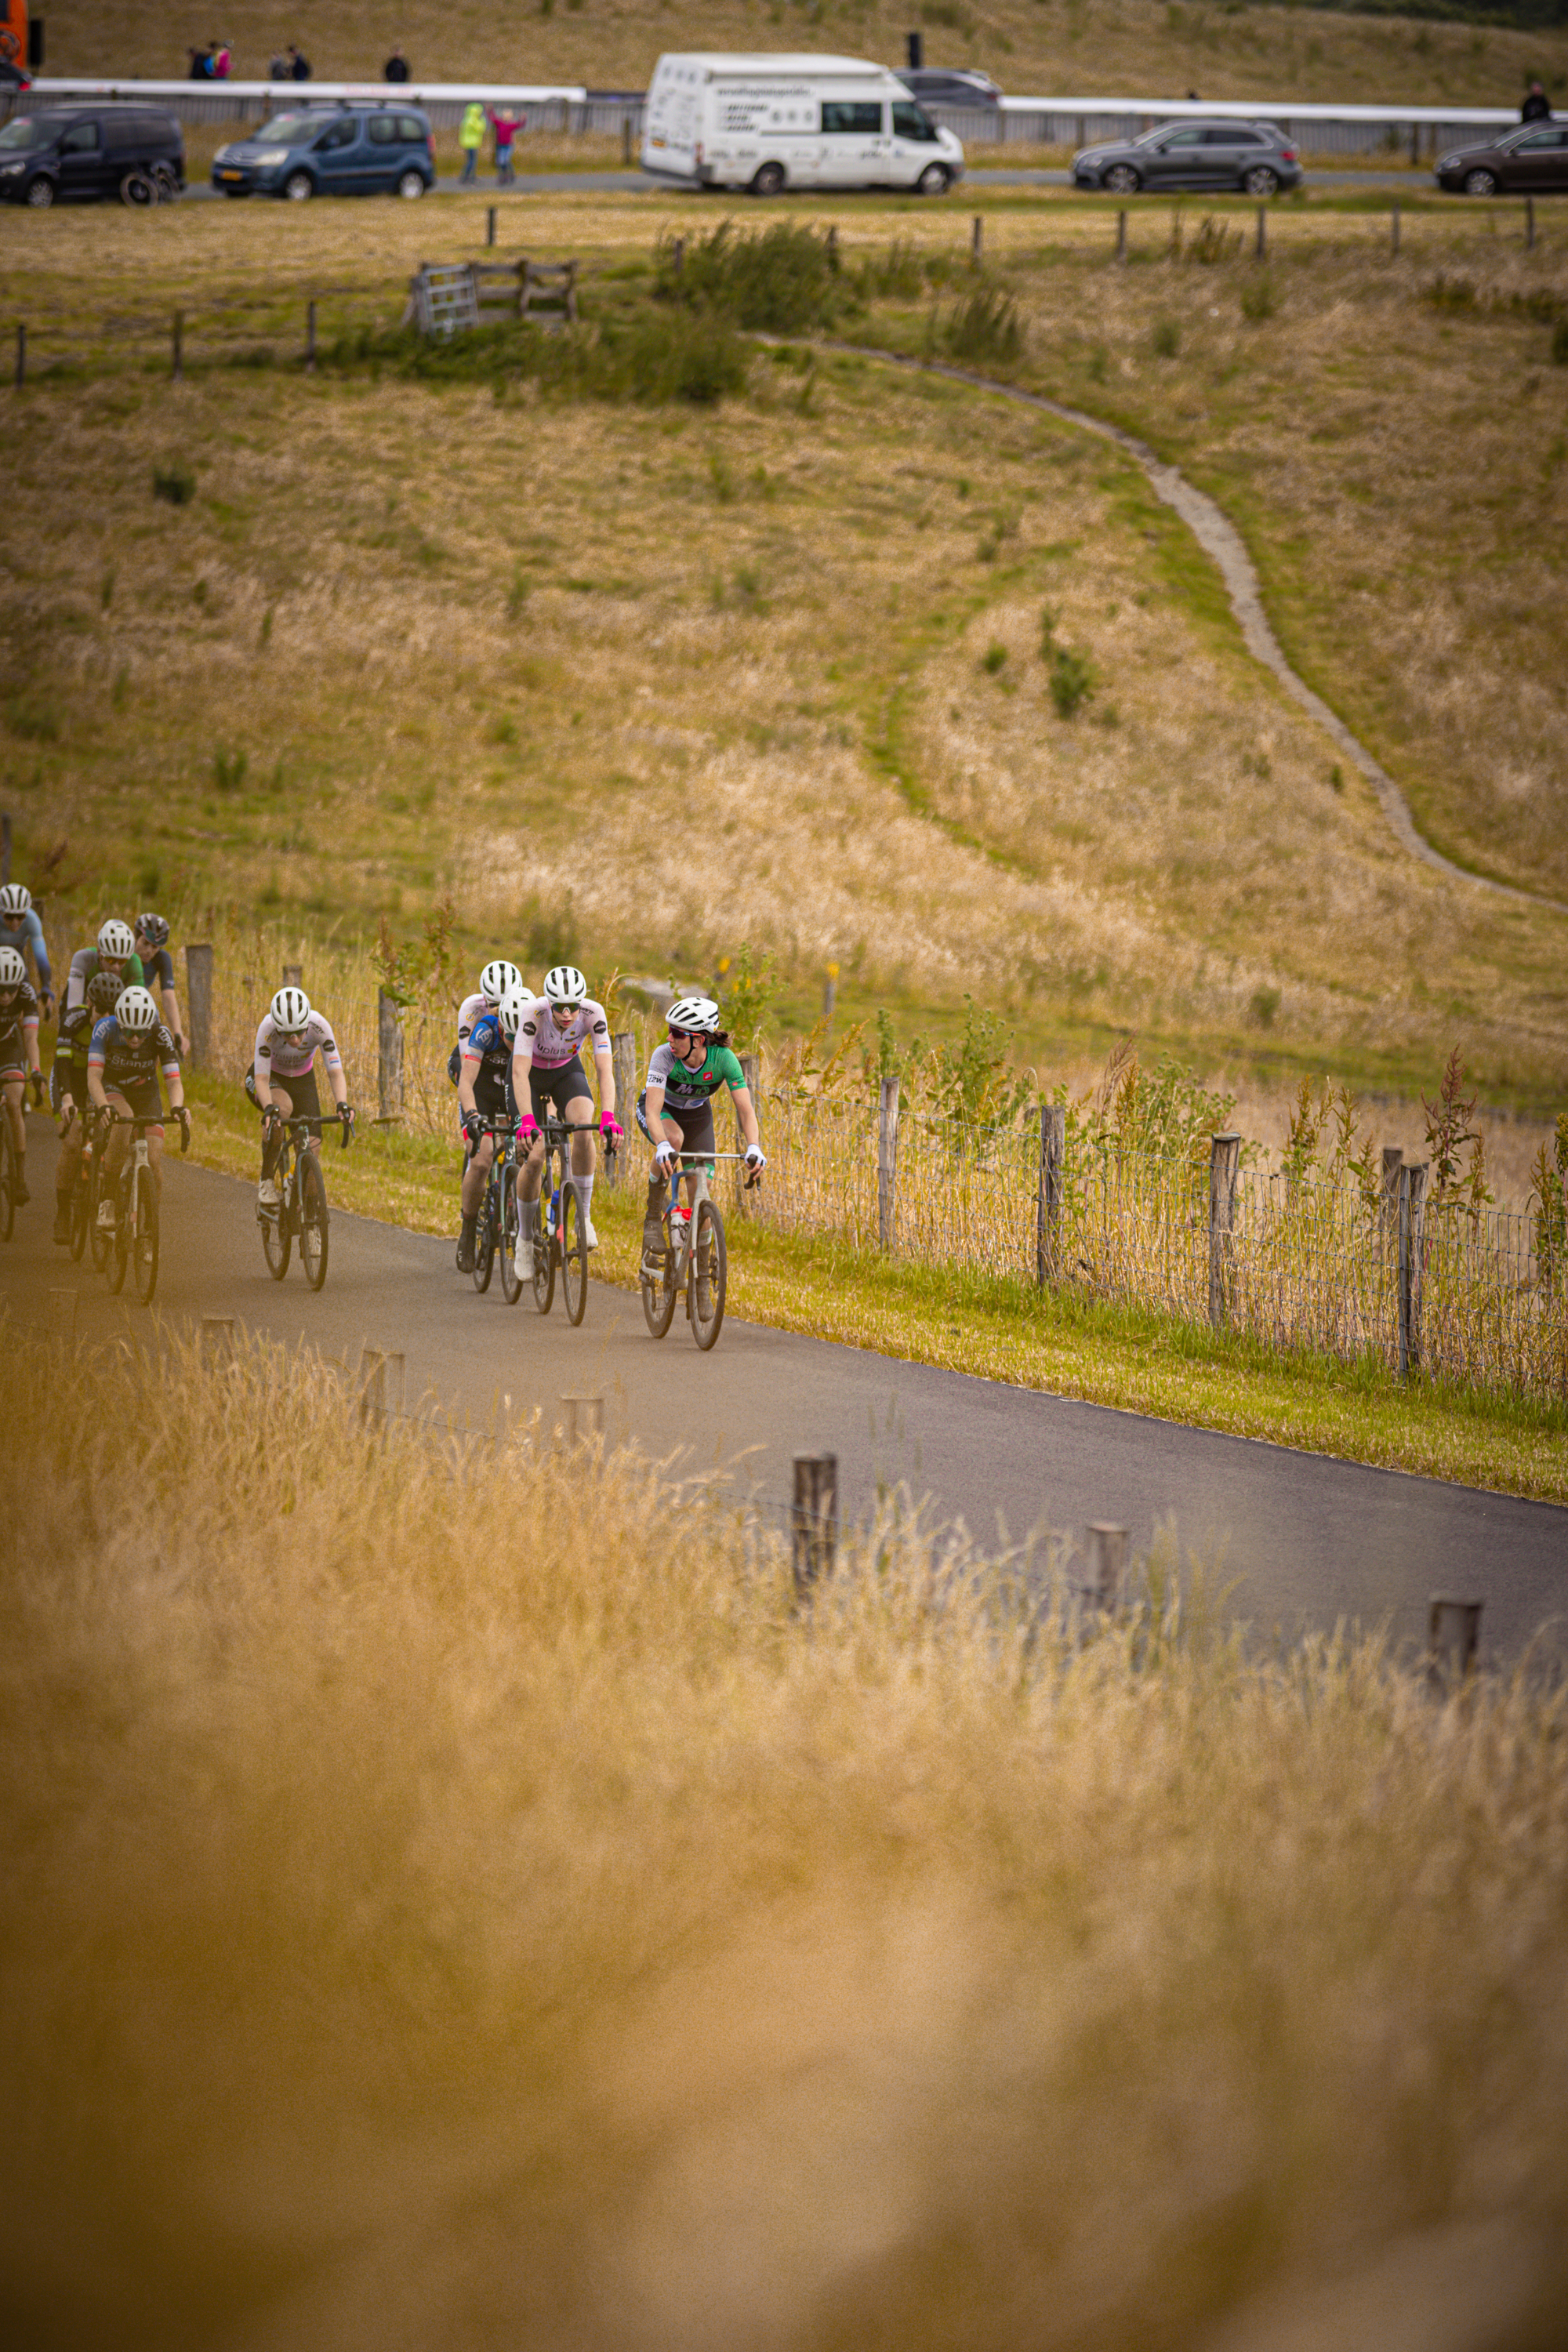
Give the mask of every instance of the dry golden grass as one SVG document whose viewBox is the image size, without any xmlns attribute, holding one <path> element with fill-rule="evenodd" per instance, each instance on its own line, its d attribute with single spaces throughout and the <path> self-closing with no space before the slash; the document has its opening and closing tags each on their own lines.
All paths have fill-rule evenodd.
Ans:
<svg viewBox="0 0 1568 2352">
<path fill-rule="evenodd" d="M 612 89 L 642 89 L 664 49 L 820 49 L 901 61 L 907 28 L 924 19 L 927 63 L 983 66 L 1009 90 L 1029 94 L 1180 95 L 1195 84 L 1206 97 L 1397 103 L 1510 104 L 1531 73 L 1561 79 L 1568 70 L 1568 40 L 1561 30 L 1535 32 L 1252 6 L 1238 14 L 1217 6 L 1160 5 L 1160 0 L 1076 0 L 1047 8 L 1019 0 L 917 9 L 828 0 L 788 7 L 780 0 L 712 0 L 699 9 L 670 0 L 593 0 L 522 13 L 479 1 L 296 0 L 284 21 L 269 0 L 232 0 L 225 22 L 235 49 L 237 76 L 264 78 L 271 54 L 291 37 L 301 45 L 321 79 L 377 76 L 395 40 L 402 44 L 416 77 L 575 82 Z M 57 72 L 180 74 L 197 30 L 126 0 L 87 0 L 49 21 L 49 65 Z"/>
<path fill-rule="evenodd" d="M 1367 2345 L 1391 2286 L 1407 2327 L 1469 2315 L 1455 2343 L 1546 2347 L 1563 2312 L 1568 1880 L 1563 1693 L 1502 1678 L 1439 1702 L 1376 1641 L 1317 1642 L 1253 1663 L 1156 1561 L 1152 1605 L 1080 1646 L 1001 1569 L 887 1521 L 805 1618 L 793 1613 L 786 1561 L 717 1491 L 679 1492 L 637 1460 L 365 1441 L 334 1373 L 260 1348 L 213 1379 L 169 1342 L 156 1380 L 118 1349 L 69 1364 L 13 1337 L 0 1369 L 14 1477 L 31 1499 L 2 1579 L 5 1854 L 4 2221 L 9 2307 L 27 2339 L 214 2347 L 1101 2347 L 1276 2344 L 1277 2312 L 1340 2314 L 1315 2344 Z"/>
<path fill-rule="evenodd" d="M 102 320 L 114 277 L 137 262 L 137 315 L 153 323 L 182 296 L 198 374 L 182 387 L 126 374 L 29 394 L 13 432 L 20 495 L 5 518 L 7 771 L 31 856 L 70 843 L 54 886 L 118 867 L 138 891 L 250 905 L 272 893 L 331 914 L 458 893 L 467 923 L 506 929 L 529 900 L 575 925 L 586 952 L 696 967 L 747 935 L 805 969 L 835 956 L 857 983 L 955 999 L 963 989 L 1240 1044 L 1271 990 L 1276 1036 L 1430 1070 L 1458 1025 L 1483 1076 L 1550 1085 L 1562 1066 L 1561 966 L 1553 925 L 1421 873 L 1393 848 L 1368 793 L 1331 788 L 1332 751 L 1243 657 L 1205 571 L 1131 467 L 1075 434 L 958 389 L 836 359 L 811 372 L 759 357 L 749 398 L 712 417 L 498 404 L 488 392 L 199 368 L 203 354 L 258 338 L 295 350 L 306 290 L 322 289 L 322 330 L 395 309 L 404 271 L 429 243 L 430 221 L 395 205 L 17 222 L 4 290 L 33 307 L 45 359 L 53 315 Z M 648 252 L 649 212 L 591 196 L 518 206 L 532 250 L 576 249 L 624 268 Z M 1095 662 L 1100 696 L 1070 724 L 1051 709 L 1038 634 L 1048 604 L 1058 637 Z M 1065 305 L 1101 287 L 1109 336 L 1152 278 L 1061 259 L 1047 281 Z M 957 244 L 961 220 L 907 209 L 846 225 L 849 257 L 894 233 Z M 997 268 L 1020 276 L 1042 229 L 1036 215 L 999 210 L 990 224 Z M 196 467 L 198 496 L 176 509 L 152 497 L 153 468 L 181 453 Z M 441 213 L 448 250 L 481 234 L 481 202 Z M 1173 300 L 1226 292 L 1226 272 L 1173 274 Z M 240 789 L 216 789 L 217 755 L 247 761 Z M 1103 215 L 1074 215 L 1073 236 L 1104 237 Z"/>
</svg>

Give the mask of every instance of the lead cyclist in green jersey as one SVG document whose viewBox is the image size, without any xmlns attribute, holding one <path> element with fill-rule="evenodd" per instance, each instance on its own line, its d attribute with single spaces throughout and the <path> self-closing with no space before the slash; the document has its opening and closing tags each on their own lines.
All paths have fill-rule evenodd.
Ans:
<svg viewBox="0 0 1568 2352">
<path fill-rule="evenodd" d="M 713 1000 L 691 996 L 672 1004 L 668 1014 L 668 1042 L 655 1049 L 637 1109 L 637 1123 L 655 1147 L 655 1167 L 648 1187 L 644 1232 L 645 1252 L 658 1255 L 663 1249 L 662 1211 L 666 1186 L 675 1168 L 678 1153 L 700 1154 L 716 1150 L 711 1099 L 721 1087 L 729 1088 L 745 1142 L 745 1166 L 754 1177 L 765 1167 L 757 1118 L 743 1070 L 721 1027 L 721 1009 Z M 689 1184 L 698 1171 L 687 1171 Z"/>
</svg>

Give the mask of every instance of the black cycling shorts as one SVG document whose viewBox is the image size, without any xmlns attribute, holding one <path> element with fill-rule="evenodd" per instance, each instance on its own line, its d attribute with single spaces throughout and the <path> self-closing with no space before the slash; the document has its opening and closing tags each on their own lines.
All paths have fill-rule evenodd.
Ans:
<svg viewBox="0 0 1568 2352">
<path fill-rule="evenodd" d="M 663 1118 L 674 1121 L 681 1131 L 681 1150 L 692 1153 L 711 1153 L 717 1149 L 711 1101 L 689 1109 L 671 1105 L 667 1099 L 663 1108 Z M 646 1091 L 638 1097 L 636 1113 L 637 1125 L 654 1145 L 668 1139 L 661 1134 L 656 1136 L 646 1117 Z"/>
<path fill-rule="evenodd" d="M 19 1044 L 0 1045 L 0 1083 L 28 1075 L 24 1050 Z"/>
<path fill-rule="evenodd" d="M 514 1123 L 517 1116 L 514 1095 L 510 1074 L 500 1075 L 481 1066 L 473 1084 L 474 1104 L 479 1113 L 487 1118 L 506 1118 Z"/>
<path fill-rule="evenodd" d="M 116 1084 L 105 1080 L 105 1093 L 121 1096 L 132 1118 L 163 1120 L 163 1109 L 160 1087 L 156 1077 Z M 113 1107 L 119 1111 L 118 1103 Z"/>
<path fill-rule="evenodd" d="M 564 1119 L 568 1104 L 580 1099 L 593 1100 L 592 1090 L 579 1057 L 574 1054 L 571 1059 L 557 1067 L 542 1070 L 535 1065 L 531 1071 L 531 1113 L 542 1128 L 545 1121 L 546 1106 L 553 1105 Z"/>
<path fill-rule="evenodd" d="M 321 1114 L 316 1074 L 313 1067 L 293 1076 L 271 1073 L 269 1083 L 275 1097 L 280 1093 L 285 1097 L 288 1108 L 281 1102 L 278 1106 L 282 1116 L 309 1120 L 310 1136 L 319 1139 L 321 1134 Z"/>
</svg>

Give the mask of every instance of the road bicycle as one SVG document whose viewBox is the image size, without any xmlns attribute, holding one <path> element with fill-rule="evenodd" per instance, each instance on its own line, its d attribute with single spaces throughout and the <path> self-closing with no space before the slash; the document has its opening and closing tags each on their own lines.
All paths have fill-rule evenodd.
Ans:
<svg viewBox="0 0 1568 2352">
<path fill-rule="evenodd" d="M 9 1242 L 13 1236 L 16 1205 L 15 1194 L 16 1162 L 9 1116 L 0 1107 L 0 1243 Z M 28 1073 L 34 1085 L 36 1100 L 42 1100 L 38 1074 Z"/>
<path fill-rule="evenodd" d="M 69 1253 L 73 1261 L 79 1262 L 86 1251 L 91 1223 L 96 1212 L 93 1186 L 94 1150 L 92 1120 L 81 1118 L 80 1112 L 73 1108 L 71 1118 L 81 1123 L 82 1139 L 78 1158 L 76 1179 L 68 1201 Z M 61 1139 L 69 1132 L 68 1122 Z"/>
<path fill-rule="evenodd" d="M 276 1206 L 257 1202 L 257 1213 L 267 1265 L 275 1281 L 282 1281 L 288 1270 L 293 1241 L 298 1237 L 301 1267 L 312 1290 L 320 1292 L 326 1279 L 329 1254 L 329 1213 L 320 1153 L 308 1148 L 310 1119 L 291 1118 L 281 1121 L 285 1142 L 272 1174 L 279 1197 Z M 352 1120 L 341 1108 L 342 1148 L 346 1150 L 352 1138 Z"/>
<path fill-rule="evenodd" d="M 472 1277 L 476 1290 L 482 1294 L 489 1287 L 495 1261 L 499 1256 L 501 1290 L 507 1304 L 515 1306 L 524 1286 L 516 1266 L 517 1244 L 521 1230 L 521 1204 L 518 1196 L 513 1117 L 509 1113 L 485 1118 L 479 1132 L 489 1134 L 495 1146 L 475 1234 Z"/>
<path fill-rule="evenodd" d="M 684 1286 L 687 1314 L 697 1347 L 705 1352 L 714 1347 L 722 1325 L 727 1286 L 727 1251 L 722 1218 L 708 1192 L 708 1170 L 719 1161 L 744 1161 L 742 1153 L 676 1153 L 668 1202 L 660 1214 L 665 1237 L 661 1265 L 654 1265 L 646 1250 L 641 1263 L 639 1285 L 645 1316 L 651 1336 L 661 1339 L 668 1332 Z M 683 1166 L 696 1172 L 689 1212 L 679 1204 L 679 1173 Z M 761 1181 L 761 1171 L 748 1172 L 745 1189 L 752 1190 Z"/>
<path fill-rule="evenodd" d="M 551 1108 L 542 1130 L 544 1144 L 541 1190 L 537 1202 L 521 1203 L 523 1214 L 533 1212 L 532 1283 L 536 1306 L 542 1315 L 551 1312 L 558 1270 L 566 1310 L 571 1324 L 581 1325 L 586 1307 L 589 1253 L 583 1232 L 581 1201 L 570 1179 L 570 1136 L 592 1130 L 570 1129 Z"/>
<path fill-rule="evenodd" d="M 166 1124 L 163 1112 L 148 1117 L 134 1117 L 110 1109 L 99 1115 L 103 1126 L 124 1125 L 131 1129 L 131 1149 L 119 1177 L 109 1179 L 103 1151 L 95 1158 L 93 1265 L 106 1273 L 110 1293 L 120 1293 L 131 1270 L 139 1300 L 151 1304 L 158 1280 L 160 1241 L 159 1195 L 147 1142 L 148 1129 Z M 98 1203 L 105 1197 L 114 1197 L 117 1215 L 112 1230 L 97 1228 Z M 189 1120 L 182 1121 L 182 1154 L 189 1150 Z"/>
</svg>

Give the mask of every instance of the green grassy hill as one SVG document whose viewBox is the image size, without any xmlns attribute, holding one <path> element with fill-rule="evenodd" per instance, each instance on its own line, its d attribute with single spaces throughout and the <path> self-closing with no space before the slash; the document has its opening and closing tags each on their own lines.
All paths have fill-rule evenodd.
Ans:
<svg viewBox="0 0 1568 2352">
<path fill-rule="evenodd" d="M 419 77 L 567 80 L 601 88 L 642 88 L 663 49 L 829 49 L 901 61 L 907 29 L 923 27 L 928 63 L 984 66 L 1008 89 L 1024 93 L 1179 95 L 1194 87 L 1205 97 L 1511 105 L 1532 73 L 1568 89 L 1568 28 L 1530 30 L 1400 16 L 1152 0 L 938 0 L 859 5 L 854 0 L 708 0 L 700 8 L 668 0 L 542 0 L 514 7 L 473 1 L 300 0 L 281 16 L 270 0 L 230 0 L 221 27 L 235 47 L 237 74 L 258 77 L 284 41 L 298 41 L 322 79 L 376 75 L 395 40 Z M 201 27 L 123 0 L 88 0 L 49 17 L 49 65 L 54 71 L 180 74 Z"/>
</svg>

